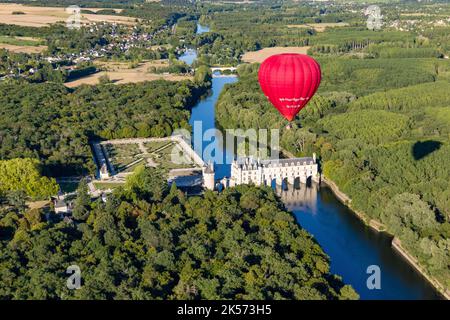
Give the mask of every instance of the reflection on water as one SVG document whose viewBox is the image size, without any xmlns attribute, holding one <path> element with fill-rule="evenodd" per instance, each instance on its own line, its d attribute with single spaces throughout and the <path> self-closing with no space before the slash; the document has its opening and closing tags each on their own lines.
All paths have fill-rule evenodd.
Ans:
<svg viewBox="0 0 450 320">
<path fill-rule="evenodd" d="M 185 62 L 187 65 L 191 66 L 193 63 L 197 58 L 198 54 L 197 50 L 193 48 L 188 48 L 183 54 L 178 57 L 178 60 Z M 207 32 L 209 32 L 209 27 L 200 25 L 201 24 L 197 24 L 197 27 L 196 34 L 201 34 Z"/>
<path fill-rule="evenodd" d="M 439 295 L 435 291 L 409 264 L 392 249 L 390 237 L 376 232 L 366 226 L 344 205 L 337 199 L 329 188 L 313 184 L 309 187 L 302 184 L 298 190 L 293 188 L 286 190 L 276 189 L 288 210 L 294 213 L 299 224 L 314 236 L 331 259 L 331 272 L 342 276 L 344 282 L 352 285 L 360 295 L 362 299 L 438 299 Z M 369 276 L 366 271 L 369 265 L 378 265 L 381 270 L 381 290 L 368 290 L 366 283 Z"/>
<path fill-rule="evenodd" d="M 279 194 L 281 199 L 287 208 L 297 208 L 301 207 L 313 214 L 317 214 L 317 206 L 318 184 L 312 184 L 309 188 L 305 185 L 293 186 L 276 186 L 275 191 Z"/>
</svg>

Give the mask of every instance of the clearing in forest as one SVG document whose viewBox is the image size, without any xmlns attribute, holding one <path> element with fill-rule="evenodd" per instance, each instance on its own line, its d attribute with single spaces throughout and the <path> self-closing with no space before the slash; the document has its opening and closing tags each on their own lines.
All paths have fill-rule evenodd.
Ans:
<svg viewBox="0 0 450 320">
<path fill-rule="evenodd" d="M 307 52 L 310 47 L 308 45 L 303 47 L 276 47 L 266 48 L 257 51 L 247 52 L 242 56 L 242 61 L 249 63 L 261 63 L 267 58 L 271 56 L 276 54 L 287 53 L 292 53 L 307 54 Z"/>
</svg>

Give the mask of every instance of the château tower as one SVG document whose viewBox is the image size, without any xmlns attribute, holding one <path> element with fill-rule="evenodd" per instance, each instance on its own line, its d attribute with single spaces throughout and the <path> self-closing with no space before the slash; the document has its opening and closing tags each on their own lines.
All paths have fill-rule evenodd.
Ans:
<svg viewBox="0 0 450 320">
<path fill-rule="evenodd" d="M 215 188 L 215 176 L 214 165 L 210 162 L 208 165 L 204 166 L 202 171 L 203 173 L 203 187 L 209 190 L 214 190 Z"/>
</svg>

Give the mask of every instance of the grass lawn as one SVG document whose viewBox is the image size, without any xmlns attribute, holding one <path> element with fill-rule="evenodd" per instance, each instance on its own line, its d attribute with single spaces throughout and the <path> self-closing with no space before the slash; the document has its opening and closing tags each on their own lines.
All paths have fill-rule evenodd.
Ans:
<svg viewBox="0 0 450 320">
<path fill-rule="evenodd" d="M 144 143 L 145 148 L 146 148 L 148 153 L 154 152 L 160 148 L 161 148 L 173 143 L 172 141 L 155 141 L 153 142 L 148 142 Z"/>
<path fill-rule="evenodd" d="M 140 158 L 138 155 L 141 154 L 141 150 L 139 149 L 138 144 L 108 144 L 104 146 L 109 156 L 109 160 L 114 167 L 117 172 L 121 172 L 121 171 L 125 170 L 126 166 Z"/>
<path fill-rule="evenodd" d="M 124 185 L 120 183 L 116 183 L 100 182 L 94 182 L 94 185 L 96 189 L 102 190 L 113 189 L 117 188 L 121 186 L 123 186 Z"/>
<path fill-rule="evenodd" d="M 172 152 L 173 148 L 169 147 L 162 150 L 158 152 L 157 157 L 158 158 L 154 158 L 155 162 L 159 163 L 160 167 L 164 169 L 174 169 L 189 168 L 194 167 L 196 166 L 192 160 L 186 155 L 182 155 L 183 159 L 180 159 L 182 163 L 174 163 L 172 160 Z"/>
<path fill-rule="evenodd" d="M 114 167 L 117 172 L 122 172 L 124 169 L 125 171 L 126 166 L 138 159 L 136 156 L 136 158 L 132 157 L 113 157 L 115 158 L 110 158 L 110 160 Z"/>
<path fill-rule="evenodd" d="M 104 145 L 104 146 L 109 154 L 110 157 L 133 157 L 141 153 L 141 152 L 137 144 L 133 143 L 134 144 L 110 144 Z"/>
<path fill-rule="evenodd" d="M 177 142 L 169 141 L 154 141 L 143 143 L 148 153 L 143 155 L 137 143 L 125 144 L 110 144 L 102 145 L 107 152 L 110 162 L 114 167 L 117 173 L 122 172 L 133 172 L 136 166 L 144 164 L 146 165 L 155 166 L 147 161 L 149 157 L 159 168 L 167 170 L 196 167 L 195 163 L 188 156 L 180 154 L 182 163 L 174 163 L 172 160 L 172 153 Z M 140 159 L 143 160 L 126 168 L 132 163 Z"/>
<path fill-rule="evenodd" d="M 143 158 L 141 158 L 142 160 L 132 165 L 127 168 L 122 168 L 124 169 L 120 171 L 122 172 L 133 172 L 136 167 L 140 165 L 145 164 L 145 159 Z M 135 159 L 132 161 L 136 160 L 138 159 Z"/>
</svg>

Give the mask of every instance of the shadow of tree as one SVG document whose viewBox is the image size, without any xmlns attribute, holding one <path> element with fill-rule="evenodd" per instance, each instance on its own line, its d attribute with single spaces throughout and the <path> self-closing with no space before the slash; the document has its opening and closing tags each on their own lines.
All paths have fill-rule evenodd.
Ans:
<svg viewBox="0 0 450 320">
<path fill-rule="evenodd" d="M 414 144 L 412 148 L 412 154 L 415 160 L 420 160 L 424 158 L 435 151 L 439 150 L 442 145 L 443 144 L 439 141 L 429 140 L 425 141 L 419 141 Z"/>
</svg>

